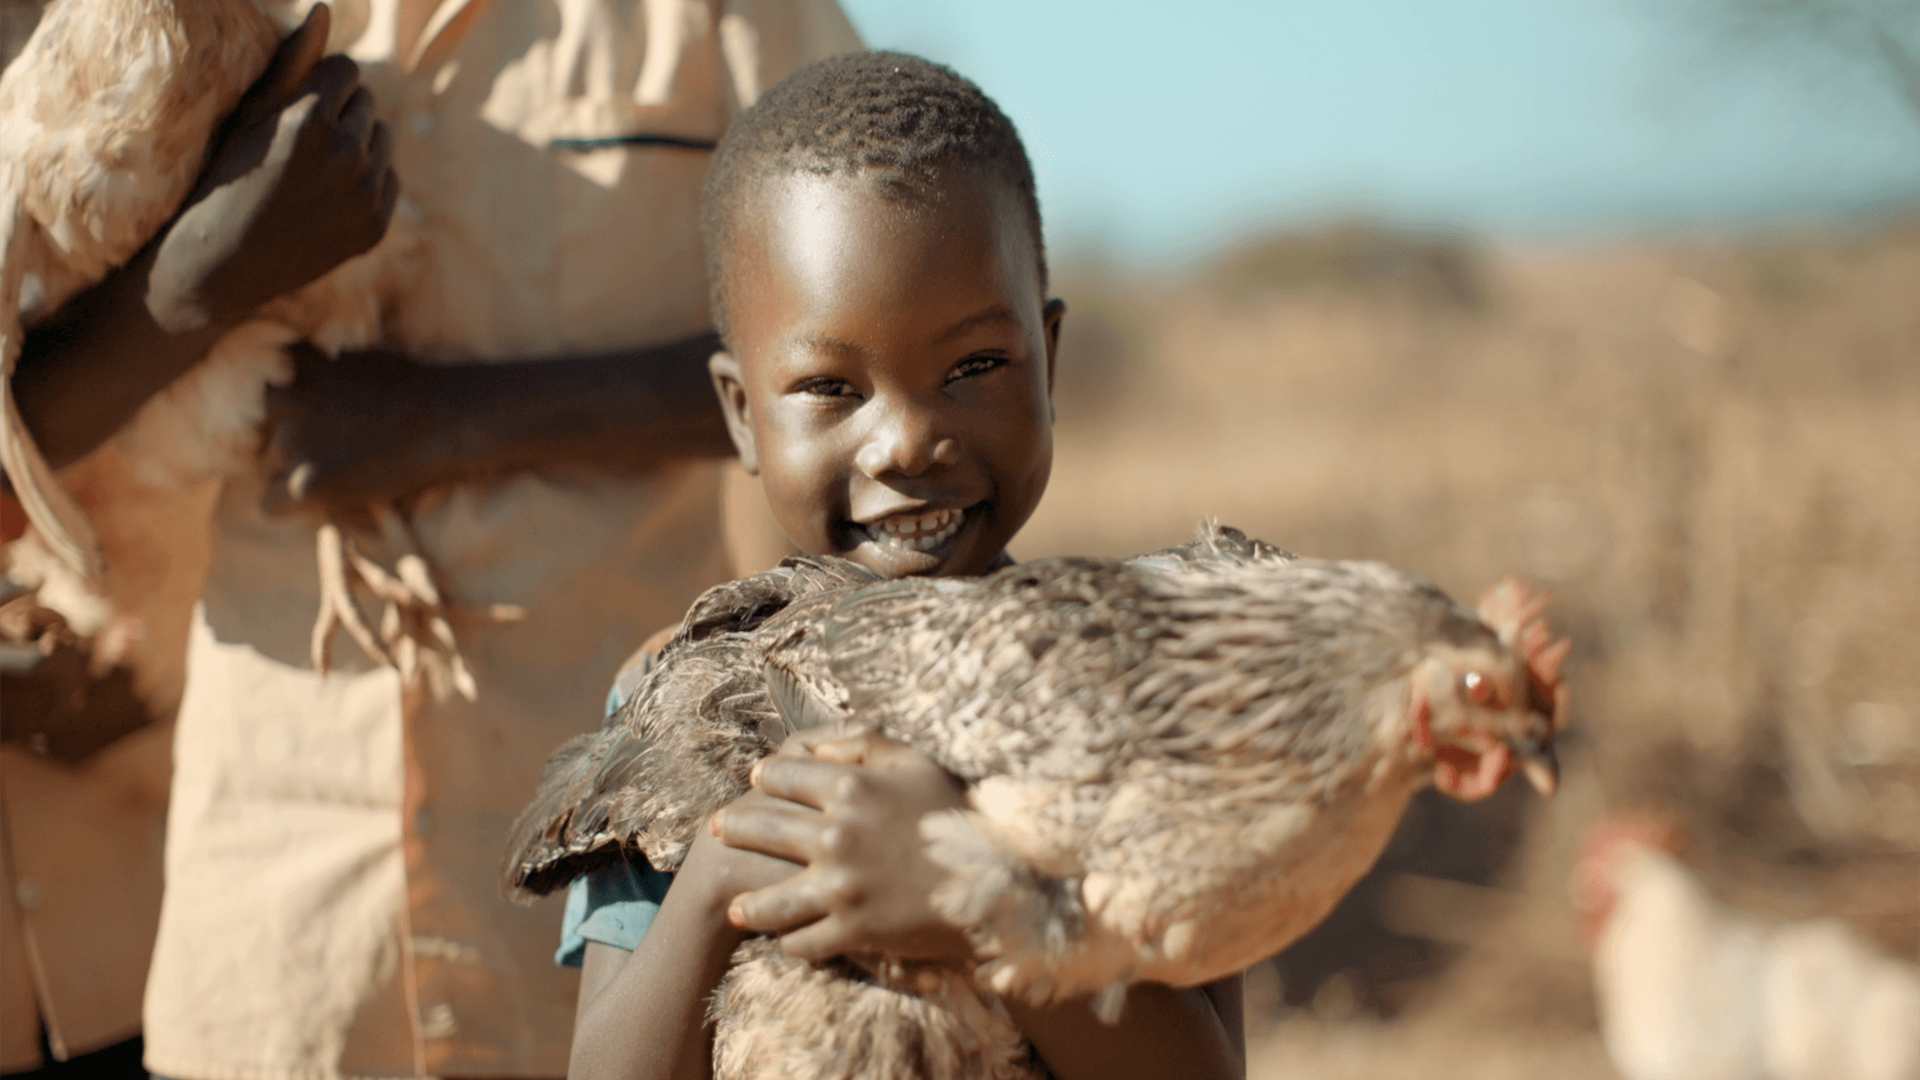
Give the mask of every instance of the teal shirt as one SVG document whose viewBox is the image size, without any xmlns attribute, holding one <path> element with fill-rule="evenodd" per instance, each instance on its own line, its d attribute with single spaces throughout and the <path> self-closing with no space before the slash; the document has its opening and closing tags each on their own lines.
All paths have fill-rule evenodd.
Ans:
<svg viewBox="0 0 1920 1080">
<path fill-rule="evenodd" d="M 572 882 L 568 890 L 559 948 L 554 959 L 564 967 L 581 967 L 587 942 L 596 942 L 631 951 L 636 948 L 659 910 L 672 876 L 654 869 L 643 861 L 628 861 L 606 867 Z"/>
<path fill-rule="evenodd" d="M 673 876 L 653 868 L 641 858 L 608 866 L 573 881 L 569 886 L 563 918 L 560 945 L 554 958 L 559 965 L 578 968 L 583 964 L 586 945 L 589 941 L 613 946 L 629 952 L 636 948 L 657 914 Z M 609 717 L 622 706 L 624 698 L 620 686 L 615 685 L 608 694 L 607 713 Z"/>
</svg>

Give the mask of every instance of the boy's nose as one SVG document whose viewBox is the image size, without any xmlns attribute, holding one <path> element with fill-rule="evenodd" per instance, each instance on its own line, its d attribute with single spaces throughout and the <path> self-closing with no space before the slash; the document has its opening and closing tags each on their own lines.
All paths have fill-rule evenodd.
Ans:
<svg viewBox="0 0 1920 1080">
<path fill-rule="evenodd" d="M 959 461 L 959 448 L 956 439 L 937 435 L 928 422 L 911 418 L 900 418 L 881 424 L 856 453 L 855 465 L 867 476 L 878 480 L 887 475 L 918 476 L 937 466 L 951 466 Z"/>
</svg>

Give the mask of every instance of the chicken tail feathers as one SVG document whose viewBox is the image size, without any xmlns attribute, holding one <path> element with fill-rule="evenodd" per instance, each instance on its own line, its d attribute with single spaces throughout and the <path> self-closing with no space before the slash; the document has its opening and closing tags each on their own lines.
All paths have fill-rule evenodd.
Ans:
<svg viewBox="0 0 1920 1080">
<path fill-rule="evenodd" d="M 598 732 L 587 732 L 565 741 L 540 772 L 540 792 L 513 823 L 499 882 L 499 893 L 517 903 L 531 903 L 582 876 L 627 858 L 636 827 L 630 799 L 624 799 L 653 749 L 651 741 L 631 723 L 637 699 L 610 717 Z"/>
<path fill-rule="evenodd" d="M 746 789 L 749 769 L 792 731 L 835 716 L 789 676 L 775 699 L 752 632 L 803 597 L 877 579 L 877 575 L 845 560 L 795 556 L 774 570 L 717 586 L 701 596 L 624 706 L 598 730 L 566 742 L 545 767 L 538 795 L 513 826 L 500 886 L 505 897 L 526 903 L 600 867 L 640 853 L 662 871 L 677 866 L 700 823 Z"/>
<path fill-rule="evenodd" d="M 83 512 L 59 484 L 23 422 L 12 389 L 12 376 L 22 345 L 21 304 L 28 228 L 21 202 L 17 175 L 0 174 L 0 463 L 28 519 L 41 536 L 46 548 L 69 567 L 93 581 L 104 575 L 104 559 L 95 532 Z"/>
<path fill-rule="evenodd" d="M 578 735 L 561 746 L 543 769 L 539 793 L 512 826 L 500 884 L 502 897 L 526 905 L 601 867 L 620 861 L 626 855 L 616 836 L 611 835 L 612 801 L 620 786 L 606 784 L 608 777 L 622 775 L 645 749 L 625 728 L 622 710 L 599 731 Z"/>
</svg>

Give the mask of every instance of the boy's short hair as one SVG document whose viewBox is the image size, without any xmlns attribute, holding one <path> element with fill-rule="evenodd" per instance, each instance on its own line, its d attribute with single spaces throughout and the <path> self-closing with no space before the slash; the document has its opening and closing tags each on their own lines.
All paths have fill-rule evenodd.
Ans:
<svg viewBox="0 0 1920 1080">
<path fill-rule="evenodd" d="M 805 66 L 774 87 L 735 120 L 719 145 L 703 191 L 703 218 L 713 320 L 723 339 L 731 340 L 721 260 L 731 241 L 732 222 L 740 196 L 761 179 L 801 172 L 823 175 L 864 172 L 903 199 L 924 193 L 943 169 L 958 165 L 980 168 L 1004 182 L 1021 201 L 1030 229 L 1042 288 L 1046 288 L 1047 270 L 1036 191 L 1029 159 L 1011 121 L 976 85 L 944 66 L 910 55 L 886 52 L 849 53 Z"/>
</svg>

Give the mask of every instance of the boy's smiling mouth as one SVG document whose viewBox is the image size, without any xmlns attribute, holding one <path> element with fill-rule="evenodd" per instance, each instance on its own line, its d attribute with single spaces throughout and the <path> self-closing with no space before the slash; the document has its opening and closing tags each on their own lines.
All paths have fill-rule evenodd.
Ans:
<svg viewBox="0 0 1920 1080">
<path fill-rule="evenodd" d="M 877 545 L 895 550 L 921 552 L 930 551 L 955 535 L 964 524 L 966 511 L 954 509 L 943 509 L 921 513 L 898 513 L 867 523 L 856 525 L 860 532 Z"/>
</svg>

